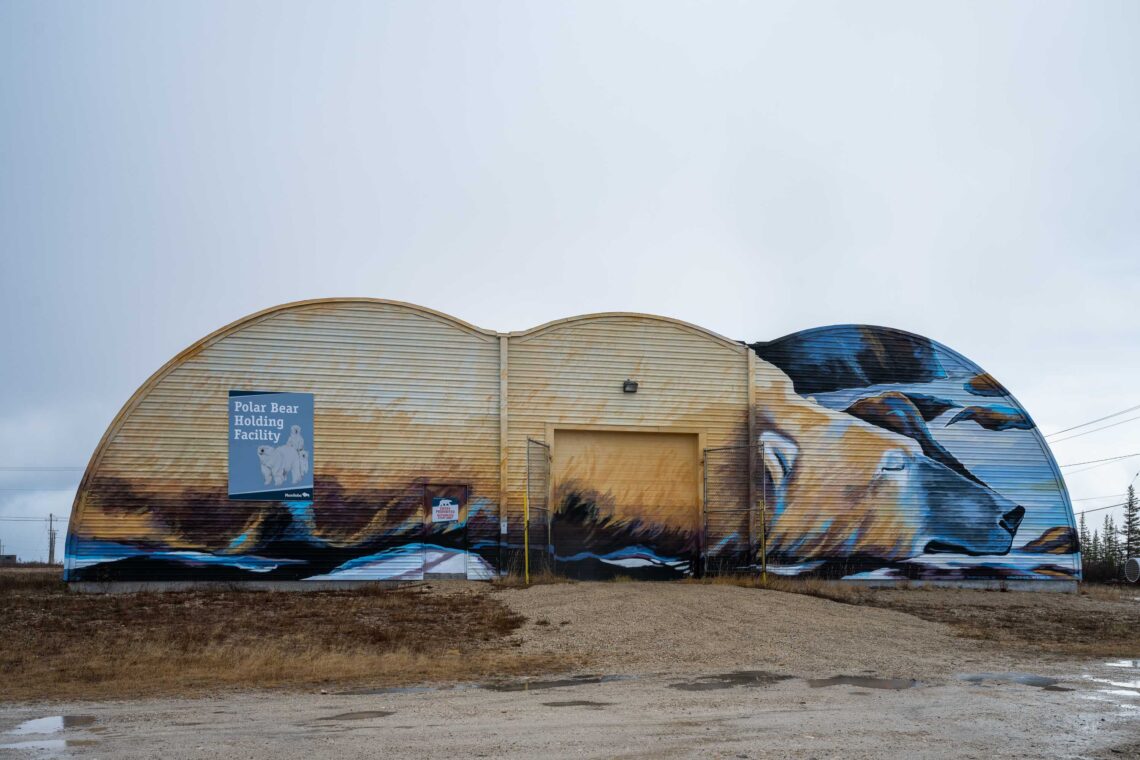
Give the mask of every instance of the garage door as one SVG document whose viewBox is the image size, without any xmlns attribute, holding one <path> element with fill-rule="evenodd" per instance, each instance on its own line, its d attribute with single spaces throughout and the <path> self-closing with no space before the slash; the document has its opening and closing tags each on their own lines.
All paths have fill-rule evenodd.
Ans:
<svg viewBox="0 0 1140 760">
<path fill-rule="evenodd" d="M 604 571 L 616 568 L 643 568 L 634 574 L 653 575 L 672 567 L 662 577 L 671 577 L 680 566 L 687 573 L 699 526 L 699 437 L 695 434 L 621 432 L 586 430 L 555 430 L 552 455 L 553 503 L 556 511 L 552 530 L 555 553 L 563 563 L 581 561 L 596 569 L 600 562 Z M 594 572 L 577 572 L 564 567 L 571 574 L 589 576 Z"/>
</svg>

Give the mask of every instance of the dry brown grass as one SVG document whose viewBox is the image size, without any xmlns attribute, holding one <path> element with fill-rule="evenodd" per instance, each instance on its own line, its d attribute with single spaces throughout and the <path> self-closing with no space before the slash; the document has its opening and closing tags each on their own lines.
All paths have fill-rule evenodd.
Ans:
<svg viewBox="0 0 1140 760">
<path fill-rule="evenodd" d="M 506 575 L 494 577 L 491 581 L 491 586 L 495 589 L 515 589 L 524 588 L 528 586 L 569 583 L 574 583 L 574 580 L 545 569 L 530 573 L 530 580 L 529 585 L 522 573 L 511 572 Z"/>
<path fill-rule="evenodd" d="M 760 576 L 745 575 L 737 576 L 728 575 L 682 581 L 688 583 L 718 585 L 727 585 L 784 592 L 819 597 L 846 604 L 865 604 L 871 593 L 866 588 L 848 583 L 811 578 L 791 578 L 770 574 L 765 580 Z"/>
<path fill-rule="evenodd" d="M 520 654 L 514 632 L 525 620 L 482 591 L 460 590 L 448 593 L 375 589 L 298 593 L 205 590 L 184 592 L 99 595 L 69 593 L 56 576 L 0 574 L 0 700 L 110 698 L 165 694 L 194 695 L 226 688 L 295 688 L 328 685 L 388 686 L 437 681 L 465 680 L 556 671 L 574 664 L 560 654 Z"/>
<path fill-rule="evenodd" d="M 1113 585 L 1085 583 L 1080 586 L 1079 595 L 1102 601 L 1113 602 L 1130 601 L 1140 596 L 1140 586 Z"/>
</svg>

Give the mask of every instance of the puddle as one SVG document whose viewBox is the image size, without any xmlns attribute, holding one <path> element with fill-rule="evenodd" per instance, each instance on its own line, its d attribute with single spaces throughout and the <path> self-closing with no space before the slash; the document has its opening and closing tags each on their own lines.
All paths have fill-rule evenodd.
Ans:
<svg viewBox="0 0 1140 760">
<path fill-rule="evenodd" d="M 1123 681 L 1105 678 L 1099 678 L 1086 675 L 1085 678 L 1095 683 L 1102 684 L 1122 689 L 1140 689 L 1140 680 L 1123 680 Z"/>
<path fill-rule="evenodd" d="M 808 679 L 809 687 L 816 688 L 844 685 L 866 688 L 892 690 L 898 690 L 911 688 L 921 685 L 918 681 L 907 679 L 890 679 L 861 676 L 837 676 L 826 679 Z"/>
<path fill-rule="evenodd" d="M 482 684 L 478 687 L 497 692 L 510 692 L 539 690 L 569 687 L 587 684 L 594 684 L 628 680 L 632 680 L 636 676 L 618 675 L 584 675 L 563 679 L 536 681 L 503 682 Z"/>
<path fill-rule="evenodd" d="M 771 685 L 792 678 L 789 676 L 762 671 L 738 671 L 723 674 L 702 676 L 693 681 L 668 684 L 672 688 L 684 691 L 706 691 L 726 689 L 737 687 L 762 687 Z"/>
<path fill-rule="evenodd" d="M 364 696 L 394 694 L 411 694 L 442 690 L 435 687 L 383 687 L 385 688 L 363 689 L 337 692 L 337 696 Z"/>
<path fill-rule="evenodd" d="M 594 701 L 588 700 L 569 700 L 563 701 L 546 702 L 542 703 L 544 706 L 555 707 L 591 707 L 598 708 L 612 705 L 615 703 Z"/>
<path fill-rule="evenodd" d="M 1121 710 L 1130 711 L 1136 711 L 1140 710 L 1140 705 L 1137 705 L 1126 698 L 1140 696 L 1140 693 L 1130 690 L 1107 690 L 1098 690 L 1094 693 L 1082 694 L 1082 698 L 1092 701 L 1107 703 Z"/>
<path fill-rule="evenodd" d="M 58 715 L 24 721 L 6 734 L 13 735 L 46 734 L 57 733 L 67 729 L 87 728 L 95 724 L 96 718 L 90 715 Z"/>
<path fill-rule="evenodd" d="M 638 678 L 630 675 L 608 675 L 586 674 L 563 679 L 539 681 L 508 681 L 471 684 L 473 683 L 440 686 L 386 687 L 381 688 L 361 689 L 337 692 L 337 696 L 363 696 L 409 694 L 443 691 L 459 691 L 473 689 L 483 689 L 499 692 L 508 692 L 538 690 L 627 680 Z"/>
<path fill-rule="evenodd" d="M 1140 660 L 1131 660 L 1125 659 L 1123 660 L 1118 660 L 1105 663 L 1105 665 L 1109 667 L 1130 668 L 1140 668 Z"/>
<path fill-rule="evenodd" d="M 363 720 L 387 717 L 395 714 L 395 711 L 374 710 L 372 711 L 364 711 L 350 712 L 321 718 L 318 720 Z"/>
<path fill-rule="evenodd" d="M 972 674 L 958 674 L 957 679 L 967 682 L 979 684 L 988 681 L 1015 683 L 1043 688 L 1055 687 L 1062 679 L 1017 672 L 985 672 Z M 1061 690 L 1065 687 L 1058 687 L 1050 690 Z"/>
<path fill-rule="evenodd" d="M 0 744 L 0 750 L 45 751 L 57 751 L 75 747 L 95 746 L 98 742 L 94 740 L 76 740 L 50 739 L 48 740 L 40 740 L 26 741 L 7 744 Z"/>
</svg>

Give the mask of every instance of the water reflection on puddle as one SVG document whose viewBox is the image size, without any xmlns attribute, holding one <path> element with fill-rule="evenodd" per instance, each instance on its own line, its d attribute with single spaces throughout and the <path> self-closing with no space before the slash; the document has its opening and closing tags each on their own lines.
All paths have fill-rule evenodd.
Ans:
<svg viewBox="0 0 1140 760">
<path fill-rule="evenodd" d="M 1112 679 L 1095 677 L 1086 675 L 1086 679 L 1098 684 L 1103 684 L 1121 689 L 1140 689 L 1140 680 L 1119 681 Z"/>
<path fill-rule="evenodd" d="M 543 680 L 497 681 L 485 683 L 471 683 L 442 686 L 387 687 L 336 692 L 342 696 L 417 694 L 417 693 L 482 689 L 498 692 L 510 692 L 538 690 L 630 680 L 638 677 L 629 675 L 605 675 L 588 674 L 572 676 L 563 679 Z"/>
<path fill-rule="evenodd" d="M 49 751 L 53 752 L 76 747 L 92 746 L 97 744 L 96 740 L 82 739 L 50 739 L 48 740 L 39 740 L 25 741 L 0 745 L 0 750 L 35 751 Z"/>
<path fill-rule="evenodd" d="M 338 721 L 345 720 L 363 720 L 387 717 L 395 714 L 395 711 L 379 710 L 373 710 L 369 711 L 362 711 L 343 713 L 336 715 L 323 717 L 318 720 L 334 720 Z"/>
<path fill-rule="evenodd" d="M 1070 690 L 1064 687 L 1057 686 L 1061 679 L 1054 678 L 1019 672 L 986 672 L 971 674 L 958 674 L 958 679 L 966 682 L 980 684 L 987 681 L 1015 683 L 1053 690 Z"/>
<path fill-rule="evenodd" d="M 25 721 L 5 733 L 10 736 L 39 736 L 59 733 L 71 729 L 87 729 L 99 732 L 99 728 L 91 728 L 96 722 L 96 717 L 89 715 L 55 715 Z M 69 748 L 97 745 L 94 739 L 32 739 L 30 740 L 0 744 L 0 750 L 7 750 L 27 752 L 60 752 Z"/>
<path fill-rule="evenodd" d="M 1140 710 L 1140 705 L 1136 701 L 1140 696 L 1140 678 L 1136 678 L 1133 673 L 1121 673 L 1119 678 L 1115 673 L 1111 673 L 1106 677 L 1100 677 L 1089 674 L 1083 675 L 1083 679 L 1099 686 L 1094 693 L 1082 695 L 1086 699 L 1094 701 L 1110 703 L 1116 707 L 1124 710 L 1135 711 Z M 1140 660 L 1130 659 L 1123 659 L 1103 663 L 1107 668 L 1134 670 L 1140 670 Z"/>
<path fill-rule="evenodd" d="M 6 733 L 13 735 L 44 734 L 57 733 L 66 729 L 91 727 L 96 721 L 95 716 L 85 715 L 56 715 L 25 721 Z"/>
<path fill-rule="evenodd" d="M 564 679 L 505 682 L 499 682 L 483 684 L 478 687 L 497 692 L 510 692 L 540 690 L 575 686 L 579 685 L 605 683 L 617 681 L 632 680 L 635 676 L 617 675 L 583 675 Z"/>
<path fill-rule="evenodd" d="M 1106 662 L 1105 665 L 1109 667 L 1127 668 L 1140 669 L 1140 660 L 1123 659 L 1114 661 Z"/>
<path fill-rule="evenodd" d="M 444 690 L 460 690 L 471 687 L 467 685 L 460 684 L 453 687 L 388 687 L 369 689 L 359 689 L 340 692 L 336 693 L 340 696 L 362 696 L 398 694 L 411 694 Z"/>
<path fill-rule="evenodd" d="M 685 691 L 706 691 L 727 689 L 739 686 L 752 688 L 768 686 L 792 678 L 790 676 L 761 671 L 737 671 L 723 674 L 702 676 L 693 681 L 668 684 L 672 688 Z"/>
<path fill-rule="evenodd" d="M 824 679 L 809 679 L 808 683 L 811 688 L 821 688 L 841 685 L 845 685 L 866 688 L 889 690 L 898 690 L 916 687 L 920 685 L 919 681 L 908 679 L 893 679 L 864 676 L 846 676 L 842 675 Z"/>
</svg>

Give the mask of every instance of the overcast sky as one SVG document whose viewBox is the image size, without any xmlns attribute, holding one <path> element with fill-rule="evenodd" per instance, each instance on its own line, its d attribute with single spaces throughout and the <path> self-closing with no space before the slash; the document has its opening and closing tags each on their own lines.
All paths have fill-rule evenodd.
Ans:
<svg viewBox="0 0 1140 760">
<path fill-rule="evenodd" d="M 84 467 L 108 422 L 138 386 L 174 353 L 229 321 L 280 302 L 323 296 L 373 296 L 421 303 L 491 329 L 512 330 L 587 311 L 628 310 L 676 316 L 737 339 L 762 340 L 821 324 L 860 322 L 900 327 L 940 340 L 977 361 L 1009 387 L 1047 433 L 1140 403 L 1140 2 L 911 3 L 611 2 L 131 3 L 0 1 L 0 447 L 4 467 Z M 80 472 L 44 473 L 0 471 L 0 516 L 68 514 Z M 1055 445 L 1061 464 L 1140 452 L 1140 420 Z M 1140 466 L 1139 456 L 1072 475 L 1068 487 L 1076 499 L 1120 495 Z M 0 543 L 26 560 L 46 557 L 46 529 L 39 523 L 0 522 Z M 1077 510 L 1115 501 L 1076 501 Z"/>
</svg>

